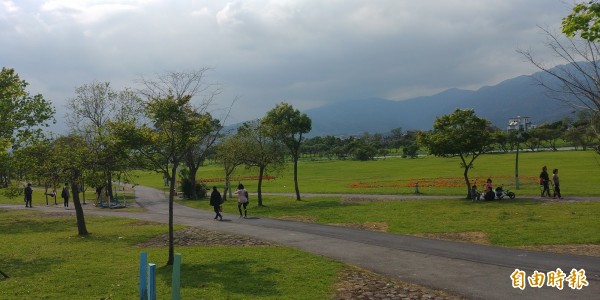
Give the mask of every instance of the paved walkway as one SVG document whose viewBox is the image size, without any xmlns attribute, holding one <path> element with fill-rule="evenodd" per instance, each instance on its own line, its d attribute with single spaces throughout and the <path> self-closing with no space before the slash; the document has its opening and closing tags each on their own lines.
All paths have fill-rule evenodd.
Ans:
<svg viewBox="0 0 600 300">
<path fill-rule="evenodd" d="M 530 251 L 470 244 L 359 230 L 341 227 L 262 218 L 239 219 L 237 214 L 225 213 L 223 222 L 213 220 L 214 213 L 210 211 L 201 211 L 174 203 L 174 223 L 251 236 L 289 246 L 338 260 L 405 281 L 453 292 L 472 299 L 600 299 L 600 258 Z M 158 222 L 168 223 L 168 204 L 162 191 L 137 185 L 136 190 L 137 204 L 145 208 L 145 212 L 128 212 L 124 210 L 99 209 L 89 205 L 84 207 L 86 215 L 111 215 Z M 563 290 L 544 285 L 541 289 L 528 286 L 523 290 L 512 287 L 511 274 L 517 269 L 525 271 L 527 276 L 531 276 L 534 271 L 545 272 L 555 271 L 559 267 L 568 276 L 572 269 L 584 270 L 589 284 L 580 290 L 570 288 L 566 281 Z M 54 206 L 37 206 L 38 209 L 64 211 Z"/>
</svg>

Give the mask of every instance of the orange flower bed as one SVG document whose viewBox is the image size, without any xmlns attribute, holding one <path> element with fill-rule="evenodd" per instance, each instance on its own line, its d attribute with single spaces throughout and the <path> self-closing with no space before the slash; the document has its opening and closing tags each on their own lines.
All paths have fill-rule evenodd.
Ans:
<svg viewBox="0 0 600 300">
<path fill-rule="evenodd" d="M 259 176 L 241 176 L 243 177 L 238 177 L 232 178 L 230 179 L 234 179 L 238 181 L 257 181 L 259 180 Z M 211 182 L 224 182 L 226 178 L 201 178 L 197 181 L 206 183 Z M 276 178 L 274 176 L 270 176 L 266 175 L 268 176 L 263 176 L 263 180 L 272 180 Z"/>
<path fill-rule="evenodd" d="M 413 187 L 418 183 L 419 187 L 464 187 L 465 182 L 463 177 L 438 177 L 436 178 L 416 178 L 405 182 L 391 181 L 380 181 L 358 182 L 353 182 L 348 185 L 352 188 L 365 188 L 404 187 Z M 493 176 L 492 178 L 494 186 L 507 185 L 514 184 L 514 176 Z M 537 176 L 520 176 L 520 185 L 537 185 L 539 184 Z M 488 177 L 474 177 L 469 179 L 472 185 L 477 185 L 480 187 L 484 186 Z"/>
</svg>

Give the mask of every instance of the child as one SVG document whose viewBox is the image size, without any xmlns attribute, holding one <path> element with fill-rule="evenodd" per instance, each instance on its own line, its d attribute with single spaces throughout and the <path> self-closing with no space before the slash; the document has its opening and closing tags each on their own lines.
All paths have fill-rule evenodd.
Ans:
<svg viewBox="0 0 600 300">
<path fill-rule="evenodd" d="M 477 186 L 475 185 L 473 185 L 470 192 L 470 196 L 472 200 L 480 200 L 480 194 L 477 190 Z"/>
</svg>

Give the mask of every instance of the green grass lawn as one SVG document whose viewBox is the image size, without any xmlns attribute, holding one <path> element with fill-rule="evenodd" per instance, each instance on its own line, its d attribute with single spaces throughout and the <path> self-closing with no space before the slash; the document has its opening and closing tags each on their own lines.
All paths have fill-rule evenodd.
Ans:
<svg viewBox="0 0 600 300">
<path fill-rule="evenodd" d="M 343 203 L 339 197 L 323 197 L 307 198 L 297 202 L 294 197 L 268 197 L 264 202 L 265 207 L 258 207 L 254 198 L 249 208 L 250 215 L 311 221 L 324 224 L 364 224 L 375 223 L 382 224 L 390 233 L 420 235 L 434 233 L 483 232 L 488 237 L 490 244 L 502 246 L 526 246 L 552 244 L 600 244 L 598 232 L 600 225 L 600 202 L 554 203 L 542 203 L 532 200 L 511 200 L 474 202 L 460 198 L 433 200 L 384 201 L 353 203 Z M 237 213 L 237 207 L 232 200 L 223 205 L 226 212 Z M 210 209 L 206 201 L 185 201 L 190 205 L 206 209 Z"/>
<path fill-rule="evenodd" d="M 300 161 L 298 171 L 300 193 L 341 193 L 364 194 L 414 194 L 414 182 L 420 182 L 420 192 L 429 195 L 466 195 L 466 187 L 459 158 L 443 158 L 427 156 L 415 159 L 389 158 L 370 161 Z M 521 152 L 519 156 L 519 190 L 515 189 L 515 153 L 484 154 L 475 161 L 474 168 L 469 171 L 471 182 L 483 187 L 486 178 L 492 178 L 494 186 L 503 185 L 520 195 L 534 196 L 540 193 L 538 178 L 542 166 L 547 165 L 549 171 L 558 167 L 563 195 L 600 196 L 600 156 L 593 151 L 561 151 L 557 152 Z M 263 192 L 294 193 L 294 187 L 291 163 L 285 170 L 278 174 L 270 174 L 276 179 L 263 181 Z M 197 178 L 206 180 L 208 186 L 217 185 L 222 187 L 224 175 L 221 165 L 211 164 L 200 168 Z M 258 175 L 258 170 L 238 167 L 232 179 L 233 183 L 237 183 L 239 179 Z M 249 191 L 256 192 L 258 181 L 245 179 L 241 181 Z M 156 187 L 162 187 L 162 180 L 158 174 L 153 180 Z"/>
<path fill-rule="evenodd" d="M 166 225 L 149 224 L 115 217 L 86 217 L 87 227 L 92 234 L 85 238 L 77 236 L 74 216 L 54 217 L 35 211 L 14 211 L 0 210 L 0 234 L 2 257 L 0 261 L 0 270 L 9 275 L 10 279 L 0 279 L 0 299 L 136 299 L 138 294 L 139 254 L 143 251 L 148 252 L 148 262 L 157 264 L 157 299 L 170 299 L 171 267 L 164 266 L 168 255 L 168 248 L 140 248 L 135 245 L 167 232 Z M 175 251 L 182 254 L 181 280 L 181 299 L 324 299 L 331 298 L 333 285 L 344 265 L 334 261 L 286 247 L 274 246 L 248 247 L 177 247 Z"/>
</svg>

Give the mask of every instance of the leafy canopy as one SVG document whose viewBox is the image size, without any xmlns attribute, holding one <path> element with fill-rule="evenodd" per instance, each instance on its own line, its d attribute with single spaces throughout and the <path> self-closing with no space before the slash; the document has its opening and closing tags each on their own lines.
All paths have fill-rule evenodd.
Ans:
<svg viewBox="0 0 600 300">
<path fill-rule="evenodd" d="M 42 130 L 38 126 L 49 126 L 48 122 L 54 122 L 53 116 L 55 111 L 50 102 L 46 100 L 39 94 L 32 96 L 26 89 L 29 84 L 25 80 L 21 80 L 14 69 L 6 68 L 2 68 L 0 75 L 0 146 L 5 147 L 12 143 L 22 141 L 28 138 L 41 136 Z"/>
<path fill-rule="evenodd" d="M 589 2 L 576 4 L 571 14 L 562 19 L 562 32 L 569 37 L 572 38 L 577 35 L 586 40 L 592 42 L 597 41 L 600 37 L 600 4 L 596 1 L 589 1 Z"/>
<path fill-rule="evenodd" d="M 469 109 L 465 110 L 456 109 L 452 114 L 442 116 L 436 119 L 433 125 L 433 131 L 426 135 L 426 143 L 429 148 L 431 154 L 444 157 L 460 155 L 478 155 L 484 151 L 486 147 L 490 142 L 491 135 L 488 129 L 489 125 L 489 121 L 485 119 L 477 117 L 474 111 Z"/>
</svg>

